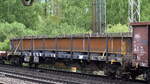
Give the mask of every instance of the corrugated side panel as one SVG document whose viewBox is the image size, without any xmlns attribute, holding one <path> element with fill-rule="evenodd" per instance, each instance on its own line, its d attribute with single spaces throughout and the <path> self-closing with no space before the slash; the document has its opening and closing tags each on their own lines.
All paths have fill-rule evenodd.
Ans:
<svg viewBox="0 0 150 84">
<path fill-rule="evenodd" d="M 34 39 L 33 43 L 34 47 L 33 49 L 38 50 L 42 50 L 43 48 L 43 39 Z"/>
<path fill-rule="evenodd" d="M 30 40 L 26 39 L 23 39 L 22 45 L 22 49 L 25 50 L 31 50 L 33 45 L 32 44 L 32 40 L 28 39 Z"/>
</svg>

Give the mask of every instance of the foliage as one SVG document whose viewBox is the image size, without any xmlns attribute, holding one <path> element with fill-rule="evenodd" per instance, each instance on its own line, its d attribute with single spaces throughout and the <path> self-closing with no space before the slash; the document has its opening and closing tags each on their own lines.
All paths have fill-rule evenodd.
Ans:
<svg viewBox="0 0 150 84">
<path fill-rule="evenodd" d="M 0 41 L 5 41 L 3 40 L 8 39 L 16 37 L 21 37 L 25 35 L 28 35 L 32 33 L 30 29 L 26 29 L 25 25 L 21 23 L 16 22 L 10 23 L 4 22 L 6 23 L 0 23 L 0 39 L 1 37 Z"/>
<path fill-rule="evenodd" d="M 1 21 L 0 26 L 0 42 L 1 40 L 0 45 L 0 50 L 9 50 L 9 40 L 12 38 L 17 37 L 21 37 L 27 35 L 34 35 L 37 33 L 35 32 L 30 29 L 26 29 L 25 25 L 17 22 L 9 23 L 6 22 L 2 23 Z"/>
<path fill-rule="evenodd" d="M 117 24 L 119 23 L 124 24 L 128 24 L 128 0 L 106 0 L 107 2 L 107 24 Z M 149 3 L 150 5 L 150 0 L 139 0 L 141 4 L 141 18 L 140 16 L 141 21 L 150 21 L 150 12 L 149 10 L 150 8 Z"/>
<path fill-rule="evenodd" d="M 107 30 L 105 31 L 109 33 L 114 33 L 125 32 L 129 32 L 129 29 L 127 25 L 117 24 L 113 25 L 109 25 Z"/>
<path fill-rule="evenodd" d="M 149 3 L 150 5 L 150 0 L 141 0 L 141 21 L 150 21 L 150 11 L 149 10 L 150 8 Z"/>
<path fill-rule="evenodd" d="M 91 3 L 95 0 L 36 0 L 36 2 L 32 5 L 34 6 L 27 7 L 23 6 L 21 2 L 21 0 L 0 0 L 0 50 L 7 50 L 9 45 L 9 41 L 8 40 L 12 38 L 25 36 L 28 35 L 28 36 L 35 35 L 39 35 L 54 36 L 64 34 L 92 33 L 91 31 L 92 27 L 92 11 L 93 13 L 92 7 L 93 3 Z M 107 0 L 107 24 L 111 24 L 108 26 L 108 30 L 105 31 L 107 32 L 128 32 L 128 27 L 126 26 L 128 23 L 128 0 Z M 150 19 L 150 10 L 149 12 L 150 6 L 149 7 L 150 0 L 141 0 L 141 7 L 142 5 L 141 12 L 141 21 L 149 21 Z M 43 1 L 48 1 L 46 2 Z"/>
<path fill-rule="evenodd" d="M 7 39 L 3 42 L 0 42 L 0 48 L 1 52 L 3 50 L 9 50 L 9 46 L 10 42 L 9 39 Z"/>
<path fill-rule="evenodd" d="M 38 24 L 38 27 L 41 27 L 37 29 L 40 29 L 38 31 L 38 35 L 45 35 L 54 36 L 59 35 L 70 34 L 85 33 L 89 33 L 90 31 L 89 30 L 85 30 L 84 28 L 79 27 L 75 25 L 70 25 L 67 23 L 60 23 L 58 24 L 53 21 L 53 19 L 41 19 L 40 17 L 40 24 Z M 46 22 L 48 23 L 45 23 Z"/>
<path fill-rule="evenodd" d="M 128 0 L 107 0 L 107 24 L 119 24 L 117 23 L 126 24 L 128 23 Z"/>
</svg>

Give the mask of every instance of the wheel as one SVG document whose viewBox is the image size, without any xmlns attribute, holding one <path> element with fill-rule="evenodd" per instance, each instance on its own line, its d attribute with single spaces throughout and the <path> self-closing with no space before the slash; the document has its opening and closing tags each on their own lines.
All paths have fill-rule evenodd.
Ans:
<svg viewBox="0 0 150 84">
<path fill-rule="evenodd" d="M 10 59 L 10 64 L 13 65 L 15 65 L 15 59 L 13 58 Z"/>
<path fill-rule="evenodd" d="M 0 64 L 4 64 L 5 63 L 4 60 L 0 60 Z"/>
<path fill-rule="evenodd" d="M 116 71 L 116 78 L 122 78 L 122 73 L 123 71 L 121 67 L 119 67 Z"/>
<path fill-rule="evenodd" d="M 132 74 L 131 75 L 132 80 L 135 80 L 136 79 L 136 75 Z"/>
<path fill-rule="evenodd" d="M 110 68 L 107 66 L 105 66 L 103 70 L 104 71 L 104 75 L 111 76 Z"/>
<path fill-rule="evenodd" d="M 22 61 L 18 58 L 11 58 L 10 61 L 11 65 L 20 66 L 22 66 Z"/>
<path fill-rule="evenodd" d="M 108 76 L 113 77 L 113 78 L 116 77 L 116 73 L 118 77 L 120 75 L 122 70 L 119 69 L 120 66 L 119 66 L 115 64 L 108 64 L 104 66 L 104 74 Z"/>
<path fill-rule="evenodd" d="M 37 67 L 38 69 L 39 64 L 34 64 L 36 69 Z"/>
<path fill-rule="evenodd" d="M 123 80 L 129 80 L 130 76 L 129 74 L 125 74 L 122 76 Z"/>
<path fill-rule="evenodd" d="M 33 64 L 31 63 L 29 63 L 29 68 L 32 68 Z"/>
</svg>

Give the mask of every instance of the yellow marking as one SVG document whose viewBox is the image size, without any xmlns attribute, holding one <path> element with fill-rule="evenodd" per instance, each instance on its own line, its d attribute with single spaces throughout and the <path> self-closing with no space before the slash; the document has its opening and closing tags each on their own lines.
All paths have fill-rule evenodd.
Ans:
<svg viewBox="0 0 150 84">
<path fill-rule="evenodd" d="M 111 64 L 115 63 L 116 62 L 118 61 L 114 59 L 112 61 L 111 59 Z"/>
</svg>

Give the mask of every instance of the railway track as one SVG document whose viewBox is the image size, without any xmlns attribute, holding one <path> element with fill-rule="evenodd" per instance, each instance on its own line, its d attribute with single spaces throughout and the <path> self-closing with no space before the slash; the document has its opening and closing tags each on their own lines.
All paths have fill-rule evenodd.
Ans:
<svg viewBox="0 0 150 84">
<path fill-rule="evenodd" d="M 146 84 L 145 82 L 141 81 L 122 80 L 120 79 L 113 79 L 105 76 L 91 75 L 87 74 L 75 73 L 63 71 L 50 70 L 44 69 L 32 69 L 34 68 L 30 69 L 25 67 L 18 67 L 7 65 L 0 65 L 0 74 L 4 74 L 5 76 L 17 78 L 24 80 L 26 80 L 40 83 L 45 84 Z"/>
<path fill-rule="evenodd" d="M 1 69 L 0 68 L 0 73 L 3 77 L 4 76 L 12 78 L 15 78 L 28 81 L 39 83 L 46 84 L 57 84 L 55 83 L 61 84 L 61 83 L 57 81 L 56 83 L 55 81 L 46 79 L 46 78 L 35 76 L 31 74 L 30 75 L 28 74 L 22 73 L 20 70 L 19 72 L 11 69 L 5 68 L 2 69 L 2 67 L 0 67 Z M 13 71 L 10 71 L 11 70 Z"/>
<path fill-rule="evenodd" d="M 28 76 L 21 74 L 15 73 L 4 71 L 0 71 L 0 74 L 6 76 L 6 77 L 15 78 L 28 81 L 40 83 L 50 83 L 53 84 L 58 82 L 49 81 L 44 79 L 43 79 L 35 77 L 31 76 L 33 77 L 29 76 Z"/>
</svg>

